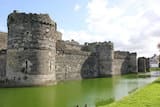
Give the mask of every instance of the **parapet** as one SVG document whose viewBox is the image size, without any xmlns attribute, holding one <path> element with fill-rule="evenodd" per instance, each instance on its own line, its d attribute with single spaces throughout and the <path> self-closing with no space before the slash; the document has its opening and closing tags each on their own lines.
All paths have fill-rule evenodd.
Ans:
<svg viewBox="0 0 160 107">
<path fill-rule="evenodd" d="M 20 13 L 16 11 L 15 11 L 9 15 L 8 18 L 8 23 L 6 24 L 13 24 L 14 23 L 15 24 L 22 23 L 26 22 L 24 23 L 30 23 L 37 22 L 43 24 L 54 26 L 56 27 L 56 23 L 50 19 L 49 15 L 47 14 L 39 14 L 33 13 L 35 14 L 31 13 L 27 14 L 28 13 Z"/>
<path fill-rule="evenodd" d="M 93 46 L 98 45 L 106 45 L 113 46 L 113 43 L 110 41 L 107 42 L 107 41 L 103 42 L 94 42 L 90 43 L 86 42 L 85 43 L 84 45 L 86 46 L 95 45 Z"/>
<path fill-rule="evenodd" d="M 115 51 L 114 54 L 114 58 L 117 59 L 123 59 L 128 58 L 130 53 L 127 51 Z"/>
<path fill-rule="evenodd" d="M 136 58 L 137 54 L 138 53 L 134 52 L 129 54 L 131 55 L 129 56 L 135 56 Z"/>
<path fill-rule="evenodd" d="M 56 43 L 56 48 L 57 54 L 69 54 L 80 55 L 85 56 L 91 54 L 89 52 L 85 52 L 81 50 L 82 46 L 83 45 L 81 45 L 77 42 L 73 40 L 69 41 L 58 40 Z"/>
<path fill-rule="evenodd" d="M 131 53 L 128 51 L 115 51 L 114 54 L 114 58 L 117 59 L 121 59 L 130 58 L 132 56 L 136 57 L 137 55 L 137 53 L 135 52 Z"/>
<path fill-rule="evenodd" d="M 95 52 L 96 52 L 96 48 L 100 46 L 107 48 L 110 50 L 113 50 L 114 47 L 112 42 L 111 41 L 105 42 L 107 41 L 103 42 L 96 42 L 88 43 L 86 42 L 82 48 L 82 50 L 86 51 Z"/>
<path fill-rule="evenodd" d="M 77 42 L 73 40 L 69 41 L 58 40 L 56 44 L 56 49 L 57 51 L 66 50 L 81 50 L 81 45 Z"/>
</svg>

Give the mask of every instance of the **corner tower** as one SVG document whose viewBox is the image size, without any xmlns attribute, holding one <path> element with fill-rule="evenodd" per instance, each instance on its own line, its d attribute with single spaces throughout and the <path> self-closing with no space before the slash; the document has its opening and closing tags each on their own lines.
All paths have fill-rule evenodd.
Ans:
<svg viewBox="0 0 160 107">
<path fill-rule="evenodd" d="M 8 41 L 7 56 L 7 60 L 6 75 L 9 80 L 15 82 L 15 85 L 42 85 L 51 84 L 55 82 L 55 56 L 56 52 L 55 45 L 55 41 L 56 23 L 51 20 L 48 14 L 34 14 L 18 13 L 15 11 L 9 15 L 8 18 L 8 24 L 7 22 L 8 28 Z"/>
<path fill-rule="evenodd" d="M 98 63 L 99 75 L 100 77 L 104 77 L 107 76 L 112 75 L 113 71 L 112 73 L 113 69 L 112 70 L 113 66 L 114 53 L 114 49 L 113 44 L 110 40 L 109 42 L 104 42 L 99 44 L 96 49 L 98 58 Z"/>
</svg>

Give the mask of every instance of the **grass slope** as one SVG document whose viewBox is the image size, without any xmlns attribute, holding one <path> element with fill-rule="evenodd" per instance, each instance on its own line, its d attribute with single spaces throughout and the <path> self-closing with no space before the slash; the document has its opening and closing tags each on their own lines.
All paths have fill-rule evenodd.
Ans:
<svg viewBox="0 0 160 107">
<path fill-rule="evenodd" d="M 98 106 L 101 107 L 160 107 L 160 79 L 157 80 L 150 84 L 134 92 L 128 96 L 124 97 L 122 100 L 112 103 L 108 105 L 102 106 Z"/>
</svg>

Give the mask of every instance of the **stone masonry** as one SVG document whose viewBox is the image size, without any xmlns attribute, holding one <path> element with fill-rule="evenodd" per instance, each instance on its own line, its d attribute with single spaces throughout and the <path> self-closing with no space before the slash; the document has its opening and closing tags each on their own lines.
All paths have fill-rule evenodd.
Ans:
<svg viewBox="0 0 160 107">
<path fill-rule="evenodd" d="M 149 72 L 150 65 L 149 62 L 149 58 L 141 57 L 139 57 L 138 60 L 138 72 Z"/>
<path fill-rule="evenodd" d="M 48 14 L 36 14 L 28 13 L 30 14 L 22 13 L 18 13 L 15 11 L 8 16 L 8 37 L 6 33 L 0 33 L 0 41 L 2 41 L 0 45 L 0 74 L 1 86 L 28 86 L 47 85 L 54 84 L 59 81 L 71 80 L 87 78 L 108 77 L 106 76 L 118 75 L 133 72 L 137 72 L 136 53 L 132 53 L 120 51 L 114 51 L 114 47 L 112 42 L 102 42 L 86 43 L 83 45 L 81 45 L 77 42 L 73 40 L 69 41 L 63 41 L 61 32 L 57 31 L 57 24 L 51 20 Z"/>
<path fill-rule="evenodd" d="M 55 57 L 56 53 L 55 44 L 56 24 L 50 18 L 47 14 L 32 14 L 20 13 L 12 12 L 8 17 L 8 33 L 7 56 L 6 73 L 6 77 L 10 80 L 16 82 L 17 84 L 30 85 L 30 84 L 37 85 L 45 84 L 49 82 L 53 82 L 54 83 L 56 79 L 55 76 Z"/>
</svg>

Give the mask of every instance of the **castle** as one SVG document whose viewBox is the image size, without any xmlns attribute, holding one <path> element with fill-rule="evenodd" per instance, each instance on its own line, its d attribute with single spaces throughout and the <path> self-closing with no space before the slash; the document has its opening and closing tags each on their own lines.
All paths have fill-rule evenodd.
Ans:
<svg viewBox="0 0 160 107">
<path fill-rule="evenodd" d="M 1 48 L 0 55 L 0 86 L 28 86 L 47 85 L 54 84 L 60 81 L 80 79 L 89 78 L 106 77 L 108 76 L 124 74 L 132 72 L 137 72 L 137 63 L 136 58 L 137 54 L 128 52 L 120 51 L 114 51 L 114 47 L 112 42 L 104 42 L 86 43 L 83 45 L 81 45 L 77 42 L 73 40 L 67 41 L 62 40 L 62 36 L 61 32 L 57 31 L 57 24 L 51 20 L 48 14 L 36 14 L 28 13 L 30 14 L 23 13 L 19 13 L 15 11 L 8 16 L 7 24 L 8 26 L 8 33 L 0 33 L 0 50 Z"/>
</svg>

